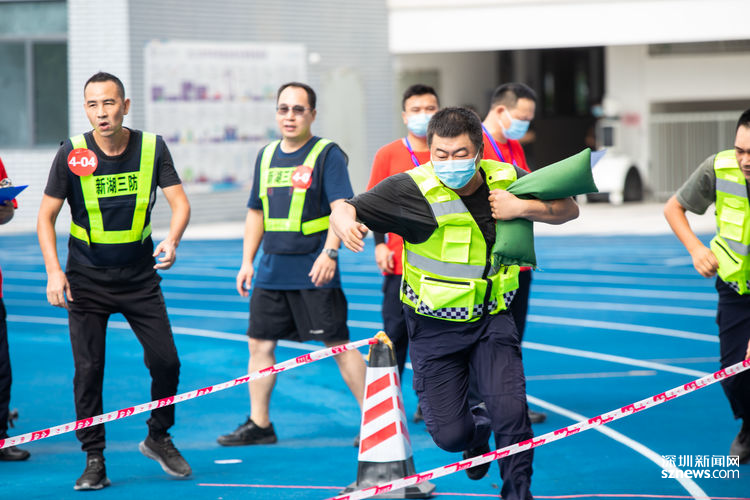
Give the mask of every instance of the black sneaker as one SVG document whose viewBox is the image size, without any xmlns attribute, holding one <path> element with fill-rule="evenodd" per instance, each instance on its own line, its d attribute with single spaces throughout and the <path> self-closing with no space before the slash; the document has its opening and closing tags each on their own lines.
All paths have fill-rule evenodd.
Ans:
<svg viewBox="0 0 750 500">
<path fill-rule="evenodd" d="M 15 446 L 9 446 L 0 450 L 0 461 L 23 461 L 28 459 L 30 455 L 28 451 L 18 448 Z"/>
<path fill-rule="evenodd" d="M 277 442 L 277 438 L 272 424 L 265 428 L 260 427 L 256 424 L 248 417 L 246 422 L 238 426 L 236 430 L 229 434 L 223 435 L 216 439 L 221 446 L 236 446 L 262 444 L 272 444 Z"/>
<path fill-rule="evenodd" d="M 542 423 L 546 420 L 547 416 L 544 412 L 539 412 L 529 409 L 528 411 L 528 415 L 531 423 L 534 424 Z"/>
<path fill-rule="evenodd" d="M 166 473 L 176 477 L 186 477 L 192 475 L 192 469 L 173 444 L 171 436 L 167 434 L 162 437 L 155 440 L 150 435 L 143 441 L 139 445 L 139 449 L 143 455 L 158 462 Z"/>
<path fill-rule="evenodd" d="M 417 408 L 413 416 L 413 422 L 415 423 L 419 423 L 424 421 L 424 418 L 422 413 L 421 406 L 418 404 Z"/>
<path fill-rule="evenodd" d="M 74 490 L 98 490 L 110 485 L 110 481 L 106 476 L 106 470 L 103 456 L 94 455 L 87 457 L 87 464 L 83 473 L 74 485 Z"/>
<path fill-rule="evenodd" d="M 743 425 L 741 429 L 731 444 L 729 454 L 732 456 L 738 456 L 740 465 L 750 462 L 750 425 Z"/>
<path fill-rule="evenodd" d="M 465 470 L 467 475 L 471 480 L 480 480 L 486 475 L 492 462 L 487 462 L 487 463 L 471 467 Z M 463 460 L 488 453 L 490 450 L 490 445 L 487 443 L 477 448 L 463 451 Z"/>
</svg>

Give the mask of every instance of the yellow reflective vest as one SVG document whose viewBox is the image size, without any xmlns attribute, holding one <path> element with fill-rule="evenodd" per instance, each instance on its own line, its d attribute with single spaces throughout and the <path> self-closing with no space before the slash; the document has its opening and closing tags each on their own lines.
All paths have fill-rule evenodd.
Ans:
<svg viewBox="0 0 750 500">
<path fill-rule="evenodd" d="M 503 266 L 492 270 L 488 255 L 486 242 L 479 227 L 459 196 L 452 190 L 444 186 L 435 175 L 431 164 L 425 164 L 406 172 L 413 178 L 432 210 L 439 226 L 425 242 L 417 244 L 404 241 L 404 268 L 401 295 L 401 300 L 418 314 L 450 321 L 463 322 L 475 321 L 485 314 L 496 314 L 508 308 L 518 286 L 519 266 Z M 491 160 L 482 160 L 479 165 L 485 173 L 488 189 L 504 189 L 516 179 L 516 171 L 512 165 Z"/>
<path fill-rule="evenodd" d="M 716 176 L 716 215 L 717 233 L 709 245 L 719 263 L 718 274 L 720 278 L 741 295 L 750 293 L 750 213 L 750 205 L 748 201 L 747 182 L 738 164 L 733 150 L 727 150 L 717 154 L 714 163 L 714 169 Z"/>
<path fill-rule="evenodd" d="M 304 187 L 294 186 L 294 176 L 298 166 L 286 167 L 272 167 L 271 161 L 281 141 L 277 140 L 267 145 L 262 152 L 259 171 L 258 192 L 263 208 L 264 234 L 264 252 L 269 253 L 283 253 L 287 254 L 306 253 L 316 250 L 320 243 L 319 238 L 310 237 L 329 229 L 329 215 L 321 216 L 320 195 L 322 188 L 322 177 L 318 171 L 323 167 L 317 164 L 325 160 L 325 155 L 320 154 L 333 142 L 328 139 L 319 138 L 304 159 L 302 165 L 309 167 L 311 180 L 319 179 L 317 184 Z M 274 203 L 275 214 L 271 208 L 271 196 L 279 197 Z"/>
<path fill-rule="evenodd" d="M 96 175 L 96 171 L 90 175 L 79 177 L 85 207 L 89 222 L 71 220 L 70 235 L 88 244 L 124 244 L 144 241 L 151 233 L 151 224 L 145 225 L 151 193 L 152 180 L 155 164 L 156 134 L 143 132 L 140 156 L 140 166 L 138 171 L 107 175 Z M 99 199 L 135 195 L 135 199 L 132 223 L 129 229 L 119 230 L 107 230 L 104 226 L 104 219 Z M 70 138 L 73 149 L 88 149 L 85 136 L 81 134 Z"/>
</svg>

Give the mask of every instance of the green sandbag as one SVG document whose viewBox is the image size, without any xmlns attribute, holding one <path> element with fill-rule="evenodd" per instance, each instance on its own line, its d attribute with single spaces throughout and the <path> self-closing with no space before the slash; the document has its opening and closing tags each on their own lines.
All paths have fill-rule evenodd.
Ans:
<svg viewBox="0 0 750 500">
<path fill-rule="evenodd" d="M 598 192 L 592 173 L 592 152 L 588 148 L 577 154 L 523 176 L 510 185 L 506 190 L 520 198 L 547 200 L 559 199 L 587 193 Z M 533 222 L 526 219 L 516 219 L 508 221 L 496 221 L 496 240 L 492 250 L 494 268 L 504 265 L 515 265 L 536 267 L 537 263 L 534 249 Z M 595 153 L 594 163 L 602 155 Z"/>
</svg>

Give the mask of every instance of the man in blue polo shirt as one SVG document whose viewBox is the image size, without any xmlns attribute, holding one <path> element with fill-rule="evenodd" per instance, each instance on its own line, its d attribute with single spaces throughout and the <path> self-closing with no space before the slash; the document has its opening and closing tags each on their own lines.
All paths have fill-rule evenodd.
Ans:
<svg viewBox="0 0 750 500">
<path fill-rule="evenodd" d="M 250 357 L 248 369 L 250 373 L 272 366 L 276 361 L 274 351 L 278 340 L 321 341 L 328 347 L 348 343 L 347 303 L 341 287 L 337 260 L 340 241 L 328 227 L 328 217 L 332 208 L 353 196 L 347 169 L 347 156 L 334 142 L 311 135 L 311 126 L 316 116 L 316 95 L 312 88 L 303 83 L 291 82 L 281 86 L 277 95 L 276 120 L 283 139 L 268 144 L 258 155 L 245 228 L 242 263 L 236 279 L 237 291 L 242 296 L 248 296 L 253 279 L 248 333 Z M 269 415 L 270 399 L 276 377 L 272 375 L 249 383 L 251 414 L 233 433 L 218 437 L 219 445 L 230 446 L 274 443 L 278 440 Z M 344 380 L 361 407 L 364 389 L 365 363 L 358 351 L 347 351 L 335 357 Z M 253 263 L 262 242 L 264 249 L 256 271 Z"/>
</svg>

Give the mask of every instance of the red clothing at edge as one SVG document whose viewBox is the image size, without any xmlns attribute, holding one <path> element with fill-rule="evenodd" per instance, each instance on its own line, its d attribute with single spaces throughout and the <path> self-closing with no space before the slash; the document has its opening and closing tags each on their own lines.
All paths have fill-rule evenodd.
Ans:
<svg viewBox="0 0 750 500">
<path fill-rule="evenodd" d="M 415 167 L 410 153 L 405 144 L 404 137 L 383 146 L 376 153 L 374 158 L 370 177 L 367 188 L 369 190 L 381 181 L 389 176 L 409 170 Z M 386 243 L 388 247 L 394 254 L 394 270 L 392 274 L 400 275 L 403 273 L 402 262 L 403 239 L 398 235 L 387 232 Z M 427 163 L 430 159 L 429 151 L 415 152 L 415 156 L 420 164 Z"/>
<path fill-rule="evenodd" d="M 504 162 L 512 164 L 515 160 L 515 165 L 529 173 L 531 169 L 528 167 L 524 151 L 521 145 L 518 141 L 509 139 L 506 143 L 495 141 L 500 151 L 504 158 Z M 495 151 L 491 142 L 486 134 L 483 134 L 484 149 L 483 154 L 483 159 L 502 161 Z"/>
<path fill-rule="evenodd" d="M 1 159 L 0 160 L 0 180 L 4 179 L 8 177 L 4 166 Z M 2 277 L 2 273 L 0 269 L 0 298 L 2 298 L 2 281 L 3 283 Z M 13 204 L 15 208 L 17 208 L 17 204 L 16 200 L 13 200 Z"/>
</svg>

